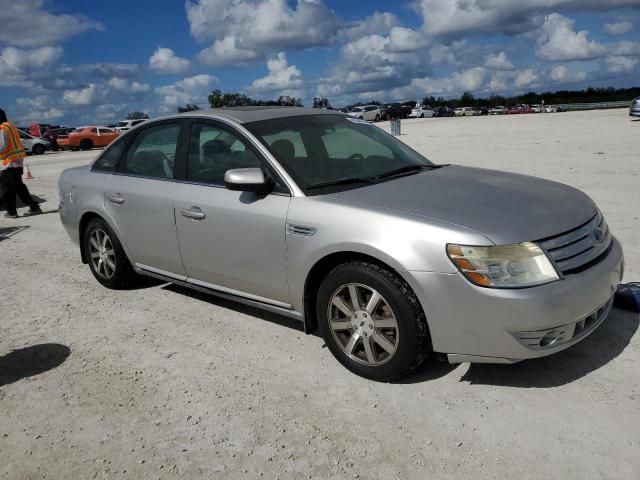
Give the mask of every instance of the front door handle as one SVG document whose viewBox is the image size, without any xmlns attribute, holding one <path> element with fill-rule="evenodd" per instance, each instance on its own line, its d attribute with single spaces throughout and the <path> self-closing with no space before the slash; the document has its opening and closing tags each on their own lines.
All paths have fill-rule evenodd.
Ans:
<svg viewBox="0 0 640 480">
<path fill-rule="evenodd" d="M 115 204 L 119 204 L 120 205 L 125 203 L 125 200 L 120 193 L 113 193 L 107 195 L 107 199 L 111 202 Z"/>
<path fill-rule="evenodd" d="M 193 206 L 189 209 L 181 209 L 181 213 L 184 217 L 189 218 L 195 220 L 201 220 L 205 218 L 206 218 L 206 213 L 196 206 Z"/>
</svg>

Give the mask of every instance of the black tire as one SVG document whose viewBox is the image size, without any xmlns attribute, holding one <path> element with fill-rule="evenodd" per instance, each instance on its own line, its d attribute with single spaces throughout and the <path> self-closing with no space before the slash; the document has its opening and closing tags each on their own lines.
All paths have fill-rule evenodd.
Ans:
<svg viewBox="0 0 640 480">
<path fill-rule="evenodd" d="M 44 146 L 40 144 L 37 144 L 33 146 L 32 150 L 32 154 L 37 155 L 41 155 L 45 153 L 45 148 Z"/>
<path fill-rule="evenodd" d="M 83 237 L 82 246 L 91 271 L 95 278 L 104 286 L 111 289 L 121 289 L 131 286 L 139 278 L 133 269 L 117 237 L 113 231 L 105 221 L 99 218 L 90 220 L 83 233 Z M 91 245 L 92 236 L 100 232 L 102 232 L 108 237 L 108 241 L 104 244 L 108 250 L 110 245 L 113 252 L 112 262 L 114 267 L 112 275 L 106 275 L 104 270 L 100 269 L 95 263 L 92 254 L 95 250 L 95 246 Z"/>
<path fill-rule="evenodd" d="M 380 116 L 378 113 L 375 118 L 375 122 L 379 122 L 380 120 Z"/>
<path fill-rule="evenodd" d="M 431 341 L 425 314 L 415 294 L 406 282 L 396 274 L 374 263 L 359 261 L 355 261 L 336 266 L 323 280 L 317 293 L 316 314 L 320 331 L 328 348 L 340 363 L 355 374 L 376 381 L 389 381 L 396 380 L 408 374 L 417 368 L 431 352 Z M 382 296 L 382 300 L 390 307 L 397 323 L 397 331 L 396 350 L 385 363 L 378 365 L 365 365 L 363 358 L 359 362 L 349 357 L 335 338 L 330 322 L 331 301 L 335 294 L 347 285 L 354 285 L 375 290 Z M 355 331 L 345 331 L 343 335 L 355 335 Z M 375 331 L 380 332 L 376 326 Z"/>
<path fill-rule="evenodd" d="M 93 142 L 89 139 L 83 139 L 80 143 L 79 145 L 81 150 L 89 150 L 93 148 Z"/>
</svg>

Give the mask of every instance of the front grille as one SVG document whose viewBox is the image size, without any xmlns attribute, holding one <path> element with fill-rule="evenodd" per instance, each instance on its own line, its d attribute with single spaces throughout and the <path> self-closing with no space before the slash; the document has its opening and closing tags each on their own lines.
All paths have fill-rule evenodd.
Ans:
<svg viewBox="0 0 640 480">
<path fill-rule="evenodd" d="M 568 232 L 552 237 L 537 242 L 547 253 L 556 266 L 557 270 L 563 274 L 575 273 L 583 270 L 600 262 L 609 251 L 612 244 L 612 236 L 602 214 L 598 211 L 594 217 L 584 224 Z"/>
<path fill-rule="evenodd" d="M 613 304 L 614 297 L 611 297 L 608 301 L 592 313 L 576 322 L 544 330 L 513 332 L 513 335 L 522 343 L 529 348 L 535 350 L 543 350 L 559 346 L 568 342 L 576 340 L 586 335 L 592 331 L 603 322 L 610 312 Z"/>
</svg>

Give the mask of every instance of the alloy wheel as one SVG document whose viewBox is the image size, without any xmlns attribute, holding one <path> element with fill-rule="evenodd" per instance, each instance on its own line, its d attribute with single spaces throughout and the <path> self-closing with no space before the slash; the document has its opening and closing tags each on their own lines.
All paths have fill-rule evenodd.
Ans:
<svg viewBox="0 0 640 480">
<path fill-rule="evenodd" d="M 352 283 L 340 286 L 333 294 L 330 300 L 327 313 L 327 317 L 333 338 L 344 353 L 351 359 L 358 363 L 368 366 L 378 366 L 386 363 L 392 359 L 398 347 L 399 337 L 398 323 L 391 307 L 384 297 L 376 290 L 366 285 Z"/>
<path fill-rule="evenodd" d="M 106 280 L 110 280 L 114 275 L 116 271 L 116 258 L 113 244 L 108 234 L 102 229 L 96 228 L 90 233 L 88 248 L 89 257 L 95 272 L 101 277 Z"/>
</svg>

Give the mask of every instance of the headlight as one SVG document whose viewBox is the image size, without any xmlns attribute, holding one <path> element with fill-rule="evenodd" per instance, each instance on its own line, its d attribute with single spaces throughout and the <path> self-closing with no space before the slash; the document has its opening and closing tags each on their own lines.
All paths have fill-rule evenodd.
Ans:
<svg viewBox="0 0 640 480">
<path fill-rule="evenodd" d="M 484 247 L 448 244 L 447 251 L 449 258 L 472 283 L 482 286 L 500 288 L 509 288 L 528 287 L 548 283 L 559 279 L 558 273 L 546 255 L 536 244 L 529 242 L 516 244 Z"/>
</svg>

